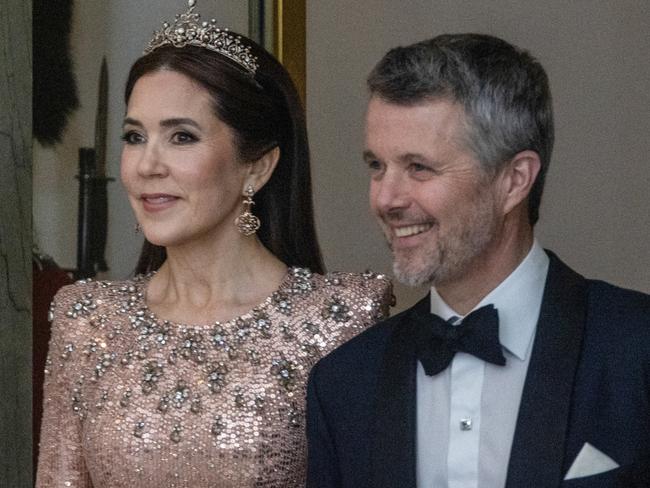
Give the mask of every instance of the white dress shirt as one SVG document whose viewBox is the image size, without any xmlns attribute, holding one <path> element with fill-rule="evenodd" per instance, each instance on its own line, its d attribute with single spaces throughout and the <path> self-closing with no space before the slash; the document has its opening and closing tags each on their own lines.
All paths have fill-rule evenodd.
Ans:
<svg viewBox="0 0 650 488">
<path fill-rule="evenodd" d="M 489 293 L 474 309 L 493 303 L 499 313 L 499 338 L 506 360 L 506 366 L 493 365 L 466 353 L 457 353 L 448 368 L 437 375 L 427 376 L 419 362 L 417 374 L 417 488 L 499 488 L 505 486 L 509 458 L 520 402 L 533 343 L 548 269 L 549 259 L 536 239 L 527 256 L 513 272 L 496 288 Z M 446 320 L 461 316 L 449 307 L 433 288 L 431 294 L 431 311 Z"/>
</svg>

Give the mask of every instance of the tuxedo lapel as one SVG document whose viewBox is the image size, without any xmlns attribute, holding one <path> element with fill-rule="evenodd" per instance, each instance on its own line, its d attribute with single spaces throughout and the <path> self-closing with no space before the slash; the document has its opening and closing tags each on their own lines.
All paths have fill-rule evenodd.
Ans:
<svg viewBox="0 0 650 488">
<path fill-rule="evenodd" d="M 521 401 L 511 452 L 506 488 L 518 488 L 526 486 L 545 487 L 557 487 L 562 483 L 565 443 L 574 381 L 580 354 L 587 307 L 586 280 L 566 266 L 553 254 L 549 253 L 551 259 L 533 348 Z"/>
<path fill-rule="evenodd" d="M 416 369 L 417 365 L 415 351 L 411 334 L 414 313 L 429 313 L 430 297 L 428 295 L 413 307 L 393 319 L 395 323 L 383 357 L 378 384 L 378 393 L 374 415 L 371 445 L 371 472 L 372 482 L 368 485 L 374 488 L 415 488 L 416 484 L 415 420 L 416 412 Z"/>
</svg>

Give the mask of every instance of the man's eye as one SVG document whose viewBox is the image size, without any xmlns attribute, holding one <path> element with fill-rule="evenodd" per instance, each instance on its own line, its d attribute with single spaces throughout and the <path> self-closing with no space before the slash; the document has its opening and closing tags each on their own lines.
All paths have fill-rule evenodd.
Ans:
<svg viewBox="0 0 650 488">
<path fill-rule="evenodd" d="M 420 163 L 411 163 L 410 167 L 412 171 L 416 172 L 429 171 L 430 169 L 429 167 L 424 165 Z"/>
<path fill-rule="evenodd" d="M 379 161 L 375 160 L 367 160 L 366 163 L 369 169 L 372 170 L 377 170 L 381 169 L 381 164 Z"/>
<path fill-rule="evenodd" d="M 180 131 L 173 134 L 172 138 L 172 142 L 176 144 L 186 144 L 194 142 L 198 140 L 194 135 L 188 132 Z"/>
<path fill-rule="evenodd" d="M 122 140 L 127 144 L 133 145 L 134 144 L 139 144 L 143 142 L 144 141 L 144 137 L 142 135 L 135 131 L 126 131 L 121 137 Z"/>
</svg>

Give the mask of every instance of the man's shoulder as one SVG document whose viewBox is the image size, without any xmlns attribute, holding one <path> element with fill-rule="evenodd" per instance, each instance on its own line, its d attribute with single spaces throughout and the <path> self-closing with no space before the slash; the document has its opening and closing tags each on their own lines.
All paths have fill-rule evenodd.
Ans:
<svg viewBox="0 0 650 488">
<path fill-rule="evenodd" d="M 599 319 L 610 319 L 620 318 L 650 325 L 650 295 L 639 291 L 624 288 L 601 280 L 586 278 L 579 274 L 564 263 L 551 251 L 546 250 L 551 260 L 551 266 L 549 270 L 549 276 L 554 274 L 553 286 L 557 286 L 560 291 L 564 293 L 570 291 L 563 286 L 565 278 L 578 284 L 578 289 L 585 287 L 587 298 L 588 312 L 588 320 Z"/>
<path fill-rule="evenodd" d="M 650 332 L 650 295 L 635 290 L 627 289 L 599 280 L 588 280 L 588 320 L 606 322 L 619 324 L 618 327 L 627 327 L 642 328 Z"/>
</svg>

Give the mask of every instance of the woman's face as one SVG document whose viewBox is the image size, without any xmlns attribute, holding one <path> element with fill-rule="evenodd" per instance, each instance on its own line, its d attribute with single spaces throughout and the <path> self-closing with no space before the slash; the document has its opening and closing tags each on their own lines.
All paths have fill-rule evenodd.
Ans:
<svg viewBox="0 0 650 488">
<path fill-rule="evenodd" d="M 241 196 L 246 182 L 247 168 L 238 158 L 232 129 L 213 114 L 213 101 L 207 90 L 183 74 L 167 70 L 147 74 L 136 82 L 129 100 L 123 127 L 124 142 L 121 160 L 121 177 L 137 219 L 147 239 L 152 243 L 160 246 L 171 247 L 207 239 L 227 240 L 237 238 L 237 231 L 233 222 L 240 210 Z"/>
</svg>

